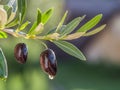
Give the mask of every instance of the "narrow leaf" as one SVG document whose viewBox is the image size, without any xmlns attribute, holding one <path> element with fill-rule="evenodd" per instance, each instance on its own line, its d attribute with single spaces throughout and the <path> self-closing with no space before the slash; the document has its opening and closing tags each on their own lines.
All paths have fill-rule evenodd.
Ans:
<svg viewBox="0 0 120 90">
<path fill-rule="evenodd" d="M 28 25 L 29 24 L 31 23 L 28 21 L 27 21 L 23 24 L 22 25 L 19 30 L 21 30 L 25 29 Z"/>
<path fill-rule="evenodd" d="M 67 25 L 62 25 L 61 28 L 60 28 L 58 33 L 60 33 L 60 34 L 64 32 L 67 28 Z M 87 16 L 85 15 L 81 16 L 83 17 L 79 17 L 80 19 L 79 23 Z M 70 33 L 72 31 L 67 32 Z M 71 30 L 72 30 L 72 29 L 71 28 Z M 74 30 L 74 29 L 73 28 L 73 30 Z M 66 32 L 65 31 L 65 33 L 66 33 Z"/>
<path fill-rule="evenodd" d="M 9 28 L 15 26 L 19 23 L 19 19 L 17 18 L 16 17 L 13 21 L 7 24 L 6 23 L 6 28 Z"/>
<path fill-rule="evenodd" d="M 2 80 L 6 80 L 8 76 L 8 71 L 7 62 L 3 52 L 1 48 L 0 49 L 0 77 Z"/>
<path fill-rule="evenodd" d="M 4 32 L 0 31 L 0 38 L 7 38 L 7 34 Z"/>
<path fill-rule="evenodd" d="M 102 17 L 102 14 L 99 14 L 93 18 L 82 26 L 81 28 L 76 31 L 78 32 L 86 32 L 92 28 L 96 25 L 98 24 Z"/>
<path fill-rule="evenodd" d="M 37 21 L 36 23 L 35 21 L 31 28 L 29 32 L 27 33 L 30 35 L 35 35 L 36 33 L 36 35 L 41 33 L 44 27 L 42 23 L 39 23 L 39 25 L 37 25 Z"/>
<path fill-rule="evenodd" d="M 28 33 L 28 34 L 32 34 L 32 33 L 37 26 L 37 22 L 34 22 L 31 28 Z"/>
<path fill-rule="evenodd" d="M 77 47 L 70 43 L 65 41 L 54 41 L 53 43 L 56 45 L 65 52 L 68 53 L 68 54 L 73 56 L 81 60 L 86 60 L 85 56 L 83 54 Z"/>
<path fill-rule="evenodd" d="M 63 27 L 63 30 L 61 32 L 61 36 L 62 36 L 66 35 L 70 33 L 79 25 L 81 18 L 79 17 L 77 18 L 76 18 L 66 25 L 64 29 Z"/>
<path fill-rule="evenodd" d="M 106 26 L 106 24 L 103 25 L 91 31 L 84 34 L 83 36 L 90 36 L 95 34 L 103 30 Z"/>
<path fill-rule="evenodd" d="M 51 17 L 53 13 L 53 8 L 52 8 L 50 9 L 44 13 L 43 12 L 41 23 L 42 21 L 42 24 L 48 23 L 47 22 Z"/>
<path fill-rule="evenodd" d="M 67 10 L 59 23 L 57 27 L 56 32 L 61 28 L 64 22 L 66 17 L 67 17 L 68 12 Z"/>
<path fill-rule="evenodd" d="M 7 23 L 9 23 L 15 18 L 16 14 L 17 13 L 12 12 L 7 21 Z"/>
<path fill-rule="evenodd" d="M 55 33 L 56 29 L 57 28 L 54 28 L 52 29 L 45 34 L 46 35 L 50 34 Z"/>
<path fill-rule="evenodd" d="M 42 33 L 43 29 L 44 28 L 42 23 L 39 24 L 39 26 L 38 24 L 36 28 L 32 30 L 31 34 L 34 35 L 38 35 L 38 34 Z"/>
<path fill-rule="evenodd" d="M 77 39 L 84 35 L 84 32 L 77 32 L 72 34 L 71 34 L 64 37 L 63 39 L 66 40 L 72 40 Z"/>
<path fill-rule="evenodd" d="M 53 28 L 53 29 L 47 32 L 46 35 L 49 34 L 56 33 L 56 29 L 57 28 Z M 62 33 L 63 29 L 67 26 L 66 25 L 62 25 L 58 32 L 57 33 Z"/>
<path fill-rule="evenodd" d="M 27 0 L 17 0 L 18 2 L 18 9 L 20 16 L 19 14 L 20 18 L 19 16 L 20 20 L 20 23 L 22 23 L 24 19 L 26 11 L 27 5 L 26 4 Z"/>
<path fill-rule="evenodd" d="M 38 7 L 37 13 L 38 11 L 37 18 L 37 26 L 40 22 L 41 23 L 42 14 L 39 8 Z"/>
</svg>

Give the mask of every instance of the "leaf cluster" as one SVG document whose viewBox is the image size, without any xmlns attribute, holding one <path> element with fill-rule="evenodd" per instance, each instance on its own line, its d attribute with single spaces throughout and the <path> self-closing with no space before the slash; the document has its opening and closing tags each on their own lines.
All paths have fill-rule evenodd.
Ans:
<svg viewBox="0 0 120 90">
<path fill-rule="evenodd" d="M 64 22 L 67 16 L 68 12 L 67 10 L 61 19 L 61 20 L 55 28 L 50 30 L 50 31 L 43 34 L 41 33 L 43 32 L 45 28 L 44 27 L 49 20 L 52 16 L 54 9 L 55 8 L 51 8 L 44 12 L 42 12 L 38 7 L 37 12 L 36 19 L 28 32 L 26 33 L 22 30 L 26 30 L 26 28 L 30 23 L 30 21 L 25 20 L 26 11 L 27 7 L 27 3 L 26 0 L 15 0 L 15 1 L 17 5 L 17 10 L 15 11 L 13 11 L 13 7 L 9 6 L 10 5 L 6 5 L 2 6 L 5 8 L 1 9 L 0 10 L 0 15 L 1 15 L 5 16 L 3 17 L 8 19 L 2 21 L 0 21 L 0 38 L 7 38 L 9 34 L 15 37 L 22 37 L 26 39 L 38 39 L 43 41 L 43 44 L 46 48 L 47 46 L 44 42 L 45 41 L 49 41 L 53 43 L 57 46 L 62 50 L 70 55 L 75 57 L 81 60 L 86 60 L 85 56 L 83 54 L 76 46 L 69 42 L 68 41 L 68 40 L 72 40 L 77 39 L 81 37 L 84 37 L 93 35 L 99 32 L 105 28 L 106 24 L 102 25 L 98 27 L 93 30 L 90 30 L 93 28 L 99 23 L 102 18 L 102 14 L 99 14 L 94 17 L 87 22 L 78 29 L 79 30 L 74 31 L 82 21 L 83 20 L 85 19 L 86 15 L 84 15 L 81 17 L 77 17 L 69 22 L 70 23 L 64 24 Z M 3 57 L 3 55 L 2 53 L 0 57 Z M 1 23 L 1 22 L 5 21 L 3 22 L 5 23 Z M 74 33 L 71 32 L 75 31 L 74 32 Z M 1 61 L 0 63 L 1 65 Z"/>
</svg>

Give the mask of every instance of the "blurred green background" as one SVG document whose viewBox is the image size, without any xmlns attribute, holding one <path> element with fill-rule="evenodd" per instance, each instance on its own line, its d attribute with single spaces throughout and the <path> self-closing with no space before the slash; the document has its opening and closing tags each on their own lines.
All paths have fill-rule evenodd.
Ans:
<svg viewBox="0 0 120 90">
<path fill-rule="evenodd" d="M 77 59 L 70 56 L 65 56 L 64 52 L 62 56 L 58 54 L 62 52 L 61 51 L 57 51 L 56 47 L 50 45 L 57 54 L 58 67 L 58 71 L 56 76 L 54 80 L 49 80 L 48 76 L 42 71 L 39 62 L 39 56 L 42 51 L 44 47 L 41 44 L 39 40 L 26 40 L 22 38 L 14 38 L 10 36 L 9 37 L 11 38 L 0 40 L 0 47 L 2 48 L 8 62 L 9 74 L 8 78 L 6 82 L 0 80 L 0 90 L 120 90 L 120 65 L 115 65 L 103 63 L 92 64 L 78 60 Z M 54 14 L 50 20 L 45 27 L 47 31 L 53 28 L 57 25 L 66 9 L 66 1 L 62 0 L 28 0 L 27 16 L 27 19 L 33 22 L 36 18 L 36 13 L 37 8 L 39 8 L 43 11 L 44 11 L 51 7 L 54 7 Z M 14 49 L 15 45 L 20 42 L 24 42 L 28 45 L 29 53 L 28 59 L 26 64 L 22 65 L 17 63 L 14 57 Z M 73 13 L 68 16 L 71 17 L 68 21 L 72 19 L 72 15 L 76 16 L 81 15 L 84 13 L 81 14 L 76 15 L 76 13 Z M 6 4 L 8 0 L 1 0 L 2 4 Z M 71 14 L 71 9 L 68 9 Z"/>
</svg>

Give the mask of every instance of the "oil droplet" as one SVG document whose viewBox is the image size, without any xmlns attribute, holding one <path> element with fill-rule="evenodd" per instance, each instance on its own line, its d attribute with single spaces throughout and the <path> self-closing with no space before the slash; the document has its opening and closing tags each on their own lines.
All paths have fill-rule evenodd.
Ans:
<svg viewBox="0 0 120 90">
<path fill-rule="evenodd" d="M 51 80 L 55 78 L 53 77 L 55 76 L 49 75 L 49 79 L 51 79 Z"/>
</svg>

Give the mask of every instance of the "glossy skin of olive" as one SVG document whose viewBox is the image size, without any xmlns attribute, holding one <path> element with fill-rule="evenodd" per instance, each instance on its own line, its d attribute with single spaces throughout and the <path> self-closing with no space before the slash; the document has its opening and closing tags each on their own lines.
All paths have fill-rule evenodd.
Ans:
<svg viewBox="0 0 120 90">
<path fill-rule="evenodd" d="M 28 51 L 26 44 L 23 43 L 19 43 L 15 46 L 14 51 L 14 55 L 17 61 L 18 62 L 22 64 L 24 64 L 25 63 L 27 59 Z"/>
<path fill-rule="evenodd" d="M 52 49 L 48 49 L 44 51 L 40 54 L 40 63 L 43 70 L 44 71 L 49 75 L 53 77 L 56 75 L 57 69 L 57 62 L 55 54 L 53 50 Z"/>
</svg>

